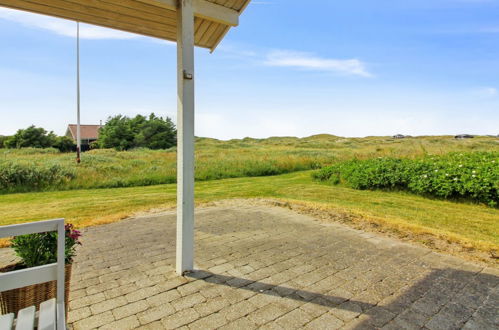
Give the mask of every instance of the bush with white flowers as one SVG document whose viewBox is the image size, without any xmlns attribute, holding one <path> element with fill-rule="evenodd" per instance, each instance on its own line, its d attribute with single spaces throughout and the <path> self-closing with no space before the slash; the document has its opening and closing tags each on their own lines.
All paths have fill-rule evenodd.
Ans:
<svg viewBox="0 0 499 330">
<path fill-rule="evenodd" d="M 499 152 L 469 152 L 467 153 L 452 153 L 441 156 L 429 156 L 419 159 L 402 159 L 385 157 L 365 160 L 353 160 L 326 167 L 315 173 L 314 178 L 323 181 L 328 181 L 334 184 L 343 183 L 355 189 L 373 189 L 406 190 L 419 194 L 448 199 L 465 199 L 485 204 L 496 208 L 499 204 Z"/>
</svg>

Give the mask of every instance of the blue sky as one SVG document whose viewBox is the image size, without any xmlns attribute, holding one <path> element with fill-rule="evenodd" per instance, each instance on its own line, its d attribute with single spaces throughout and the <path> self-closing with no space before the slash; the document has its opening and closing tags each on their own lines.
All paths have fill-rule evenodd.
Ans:
<svg viewBox="0 0 499 330">
<path fill-rule="evenodd" d="M 227 139 L 231 138 L 281 136 L 306 136 L 322 133 L 349 136 L 389 135 L 393 134 L 430 135 L 465 133 L 499 135 L 499 0 L 359 0 L 343 1 L 321 0 L 254 0 L 241 18 L 240 26 L 233 29 L 213 54 L 203 49 L 196 50 L 196 135 Z M 63 135 L 67 123 L 75 123 L 75 22 L 0 8 L 0 134 L 6 135 L 33 124 Z M 132 115 L 153 113 L 176 118 L 176 52 L 174 44 L 155 39 L 82 24 L 81 63 L 82 123 L 94 124 L 116 114 Z"/>
</svg>

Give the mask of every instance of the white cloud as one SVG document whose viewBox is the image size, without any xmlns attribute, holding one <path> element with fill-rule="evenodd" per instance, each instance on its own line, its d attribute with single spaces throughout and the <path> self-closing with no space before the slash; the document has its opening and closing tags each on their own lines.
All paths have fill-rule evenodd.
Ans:
<svg viewBox="0 0 499 330">
<path fill-rule="evenodd" d="M 0 8 L 0 19 L 4 19 L 19 23 L 29 27 L 38 28 L 50 31 L 63 36 L 72 37 L 76 37 L 76 23 L 72 21 L 16 10 L 4 8 Z M 85 24 L 80 24 L 80 38 L 85 39 L 129 39 L 138 38 L 141 36 L 134 34 L 120 31 L 96 26 Z"/>
<path fill-rule="evenodd" d="M 498 94 L 498 90 L 496 88 L 492 87 L 488 87 L 483 90 L 489 95 L 493 95 L 494 96 Z"/>
<path fill-rule="evenodd" d="M 499 91 L 497 88 L 493 87 L 483 87 L 475 90 L 475 94 L 479 96 L 492 97 L 499 95 Z"/>
<path fill-rule="evenodd" d="M 243 58 L 253 58 L 257 56 L 258 56 L 258 52 L 254 50 L 246 49 L 244 47 L 240 47 L 233 44 L 222 44 L 217 48 L 217 52 L 221 52 L 234 57 Z"/>
<path fill-rule="evenodd" d="M 364 63 L 357 59 L 340 59 L 322 58 L 309 53 L 283 50 L 273 51 L 268 54 L 264 63 L 269 66 L 288 67 L 292 67 L 302 69 L 330 72 L 348 75 L 355 75 L 365 77 L 370 77 L 373 75 L 368 72 Z"/>
</svg>

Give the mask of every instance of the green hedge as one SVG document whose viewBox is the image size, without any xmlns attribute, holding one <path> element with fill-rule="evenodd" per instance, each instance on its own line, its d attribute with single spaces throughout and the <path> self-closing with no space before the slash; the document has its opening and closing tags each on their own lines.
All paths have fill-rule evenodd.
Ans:
<svg viewBox="0 0 499 330">
<path fill-rule="evenodd" d="M 315 178 L 322 181 L 328 181 L 334 184 L 343 183 L 355 189 L 377 189 L 406 190 L 414 193 L 448 199 L 466 199 L 487 204 L 496 208 L 499 203 L 499 152 L 472 152 L 470 153 L 452 153 L 441 156 L 429 156 L 419 159 L 379 158 L 364 160 L 357 160 L 347 161 L 323 168 L 314 174 Z"/>
<path fill-rule="evenodd" d="M 42 166 L 25 163 L 18 163 L 6 161 L 4 162 L 0 162 L 0 191 L 5 192 L 17 192 L 42 190 L 50 186 L 59 186 L 75 177 L 74 170 L 62 166 L 58 164 L 46 165 Z"/>
</svg>

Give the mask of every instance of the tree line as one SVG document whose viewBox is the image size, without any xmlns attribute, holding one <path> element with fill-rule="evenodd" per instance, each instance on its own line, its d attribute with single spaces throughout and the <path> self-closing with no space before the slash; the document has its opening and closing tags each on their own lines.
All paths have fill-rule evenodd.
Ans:
<svg viewBox="0 0 499 330">
<path fill-rule="evenodd" d="M 55 148 L 63 152 L 68 152 L 72 150 L 74 144 L 72 139 L 65 136 L 56 136 L 52 131 L 48 132 L 43 128 L 32 125 L 25 129 L 19 129 L 14 136 L 4 136 L 0 137 L 0 147 L 13 149 L 18 148 L 25 148 L 29 147 L 36 148 Z"/>
<path fill-rule="evenodd" d="M 163 149 L 167 149 L 176 145 L 177 137 L 177 132 L 176 127 L 170 117 L 162 118 L 152 113 L 148 116 L 138 115 L 132 118 L 126 116 L 120 115 L 109 117 L 105 124 L 100 130 L 98 140 L 91 143 L 90 149 L 105 148 L 113 148 L 121 151 L 136 148 Z M 12 136 L 0 136 L 0 148 L 24 148 L 28 147 L 37 148 L 55 148 L 63 152 L 69 152 L 76 149 L 75 142 L 71 138 L 64 136 L 57 136 L 51 131 L 49 132 L 43 128 L 32 125 L 25 129 L 20 129 Z"/>
</svg>

